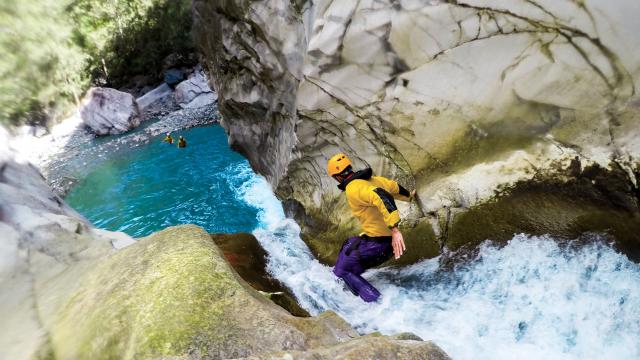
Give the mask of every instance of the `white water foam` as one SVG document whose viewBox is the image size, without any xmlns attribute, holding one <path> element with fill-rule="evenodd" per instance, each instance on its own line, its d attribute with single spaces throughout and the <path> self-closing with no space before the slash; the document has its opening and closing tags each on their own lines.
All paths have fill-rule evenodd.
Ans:
<svg viewBox="0 0 640 360">
<path fill-rule="evenodd" d="M 401 269 L 388 268 L 369 271 L 364 274 L 382 293 L 381 303 L 367 304 L 347 291 L 327 267 L 315 260 L 299 235 L 300 228 L 292 219 L 286 219 L 281 205 L 264 179 L 252 174 L 247 166 L 236 173 L 244 184 L 238 188 L 238 197 L 259 209 L 260 226 L 254 233 L 269 255 L 268 271 L 291 289 L 302 307 L 314 314 L 327 310 L 334 310 L 360 331 L 366 333 L 374 331 L 390 334 L 409 331 L 436 343 L 455 359 L 640 359 L 640 267 L 606 245 L 598 242 L 582 246 L 559 246 L 552 238 L 517 235 L 505 246 L 498 248 L 487 242 L 481 246 L 477 259 L 448 271 L 439 269 L 438 259 L 432 259 Z"/>
</svg>

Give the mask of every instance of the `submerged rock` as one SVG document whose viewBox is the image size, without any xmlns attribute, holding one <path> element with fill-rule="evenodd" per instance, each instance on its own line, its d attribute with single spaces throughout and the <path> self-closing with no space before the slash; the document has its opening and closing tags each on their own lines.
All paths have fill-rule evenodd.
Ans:
<svg viewBox="0 0 640 360">
<path fill-rule="evenodd" d="M 205 59 L 204 65 L 219 96 L 219 106 L 232 148 L 247 156 L 253 168 L 269 180 L 302 227 L 305 239 L 320 258 L 330 259 L 346 235 L 358 231 L 344 199 L 324 170 L 327 158 L 340 150 L 349 153 L 357 167 L 371 166 L 376 174 L 398 179 L 403 186 L 419 191 L 417 203 L 400 209 L 410 230 L 414 224 L 429 224 L 430 230 L 416 232 L 416 244 L 423 239 L 447 247 L 452 220 L 467 210 L 493 201 L 498 193 L 508 197 L 508 189 L 523 183 L 571 183 L 581 171 L 564 172 L 577 159 L 583 168 L 596 164 L 612 174 L 624 169 L 628 195 L 637 194 L 640 167 L 639 90 L 640 79 L 639 28 L 631 15 L 640 11 L 637 1 L 628 0 L 605 4 L 569 2 L 561 6 L 549 3 L 506 3 L 492 0 L 444 2 L 344 1 L 327 0 L 303 2 L 276 1 L 258 2 L 195 0 L 194 4 L 196 41 Z M 530 219 L 538 209 L 517 206 L 510 215 Z M 637 206 L 623 209 L 636 222 L 640 211 Z M 538 227 L 552 233 L 565 233 L 555 225 Z M 586 195 L 576 206 L 595 206 Z M 416 259 L 434 255 L 432 244 Z M 513 226 L 508 231 L 525 231 L 529 229 Z M 606 206 L 618 206 L 612 197 Z M 588 186 L 578 193 L 589 193 Z"/>
<path fill-rule="evenodd" d="M 97 135 L 110 135 L 119 134 L 127 131 L 140 125 L 139 109 L 134 97 L 130 94 L 109 88 L 92 88 L 89 91 L 80 110 L 81 117 L 84 123 L 91 131 Z"/>
</svg>

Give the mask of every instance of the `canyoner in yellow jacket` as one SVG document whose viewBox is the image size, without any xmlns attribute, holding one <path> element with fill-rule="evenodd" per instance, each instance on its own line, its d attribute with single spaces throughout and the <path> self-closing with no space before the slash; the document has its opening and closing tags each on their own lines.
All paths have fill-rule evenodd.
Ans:
<svg viewBox="0 0 640 360">
<path fill-rule="evenodd" d="M 353 215 L 359 220 L 362 229 L 362 233 L 370 237 L 392 236 L 391 228 L 397 227 L 400 220 L 400 216 L 396 205 L 394 199 L 406 201 L 410 201 L 410 193 L 393 180 L 378 176 L 372 176 L 372 170 L 368 168 L 354 173 L 353 177 L 344 182 L 344 189 L 346 193 L 348 203 Z M 341 183 L 338 188 L 343 188 Z"/>
<path fill-rule="evenodd" d="M 372 169 L 366 169 L 354 172 L 350 160 L 343 154 L 337 154 L 330 159 L 327 166 L 329 175 L 339 182 L 338 188 L 345 192 L 349 206 L 353 214 L 360 222 L 363 232 L 358 236 L 351 237 L 345 241 L 339 254 L 333 271 L 336 276 L 341 277 L 354 294 L 358 295 L 366 302 L 376 301 L 380 296 L 379 291 L 368 282 L 360 276 L 365 270 L 380 265 L 394 255 L 397 260 L 406 249 L 402 235 L 398 227 L 400 219 L 399 212 L 395 203 L 395 199 L 407 201 L 411 200 L 414 195 L 394 181 L 386 178 L 372 175 Z"/>
</svg>

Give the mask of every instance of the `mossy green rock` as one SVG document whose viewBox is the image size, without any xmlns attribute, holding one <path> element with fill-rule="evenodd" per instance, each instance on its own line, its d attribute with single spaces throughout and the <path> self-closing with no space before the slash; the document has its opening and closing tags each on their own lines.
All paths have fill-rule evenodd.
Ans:
<svg viewBox="0 0 640 360">
<path fill-rule="evenodd" d="M 346 322 L 334 313 L 328 312 L 309 318 L 294 317 L 245 283 L 228 264 L 208 233 L 196 226 L 188 225 L 169 228 L 140 240 L 136 243 L 102 260 L 80 277 L 78 289 L 69 296 L 49 328 L 49 342 L 40 352 L 39 358 L 72 359 L 130 359 L 163 358 L 214 359 L 246 357 L 281 351 L 306 354 L 361 338 Z"/>
<path fill-rule="evenodd" d="M 170 228 L 150 236 L 104 260 L 80 280 L 82 284 L 61 310 L 58 318 L 51 330 L 51 351 L 54 358 L 71 359 L 149 358 L 165 355 L 190 355 L 218 358 L 238 357 L 269 350 L 291 349 L 302 350 L 312 343 L 334 342 L 337 338 L 324 333 L 314 333 L 318 319 L 311 319 L 304 332 L 295 327 L 307 320 L 295 318 L 240 282 L 206 232 L 194 225 Z M 338 326 L 344 332 L 353 332 L 344 322 Z"/>
</svg>

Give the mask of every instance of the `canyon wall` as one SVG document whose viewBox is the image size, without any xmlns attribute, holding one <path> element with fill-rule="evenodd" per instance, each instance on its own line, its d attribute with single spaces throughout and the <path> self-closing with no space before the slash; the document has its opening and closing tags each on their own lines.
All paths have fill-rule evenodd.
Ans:
<svg viewBox="0 0 640 360">
<path fill-rule="evenodd" d="M 640 37 L 635 17 L 640 11 L 637 1 L 477 0 L 455 1 L 423 0 L 389 1 L 359 0 L 286 1 L 194 0 L 194 29 L 197 43 L 216 92 L 231 146 L 248 158 L 254 170 L 266 176 L 289 211 L 303 227 L 305 239 L 320 258 L 330 263 L 345 236 L 358 230 L 334 181 L 325 174 L 326 159 L 340 151 L 346 152 L 358 167 L 371 166 L 376 174 L 397 179 L 405 187 L 418 190 L 418 201 L 401 208 L 410 245 L 421 250 L 407 260 L 436 255 L 443 246 L 453 249 L 488 238 L 509 239 L 513 232 L 550 233 L 574 237 L 586 231 L 607 231 L 619 239 L 621 249 L 637 255 L 637 242 L 631 234 L 640 228 L 638 216 L 640 140 Z"/>
</svg>

